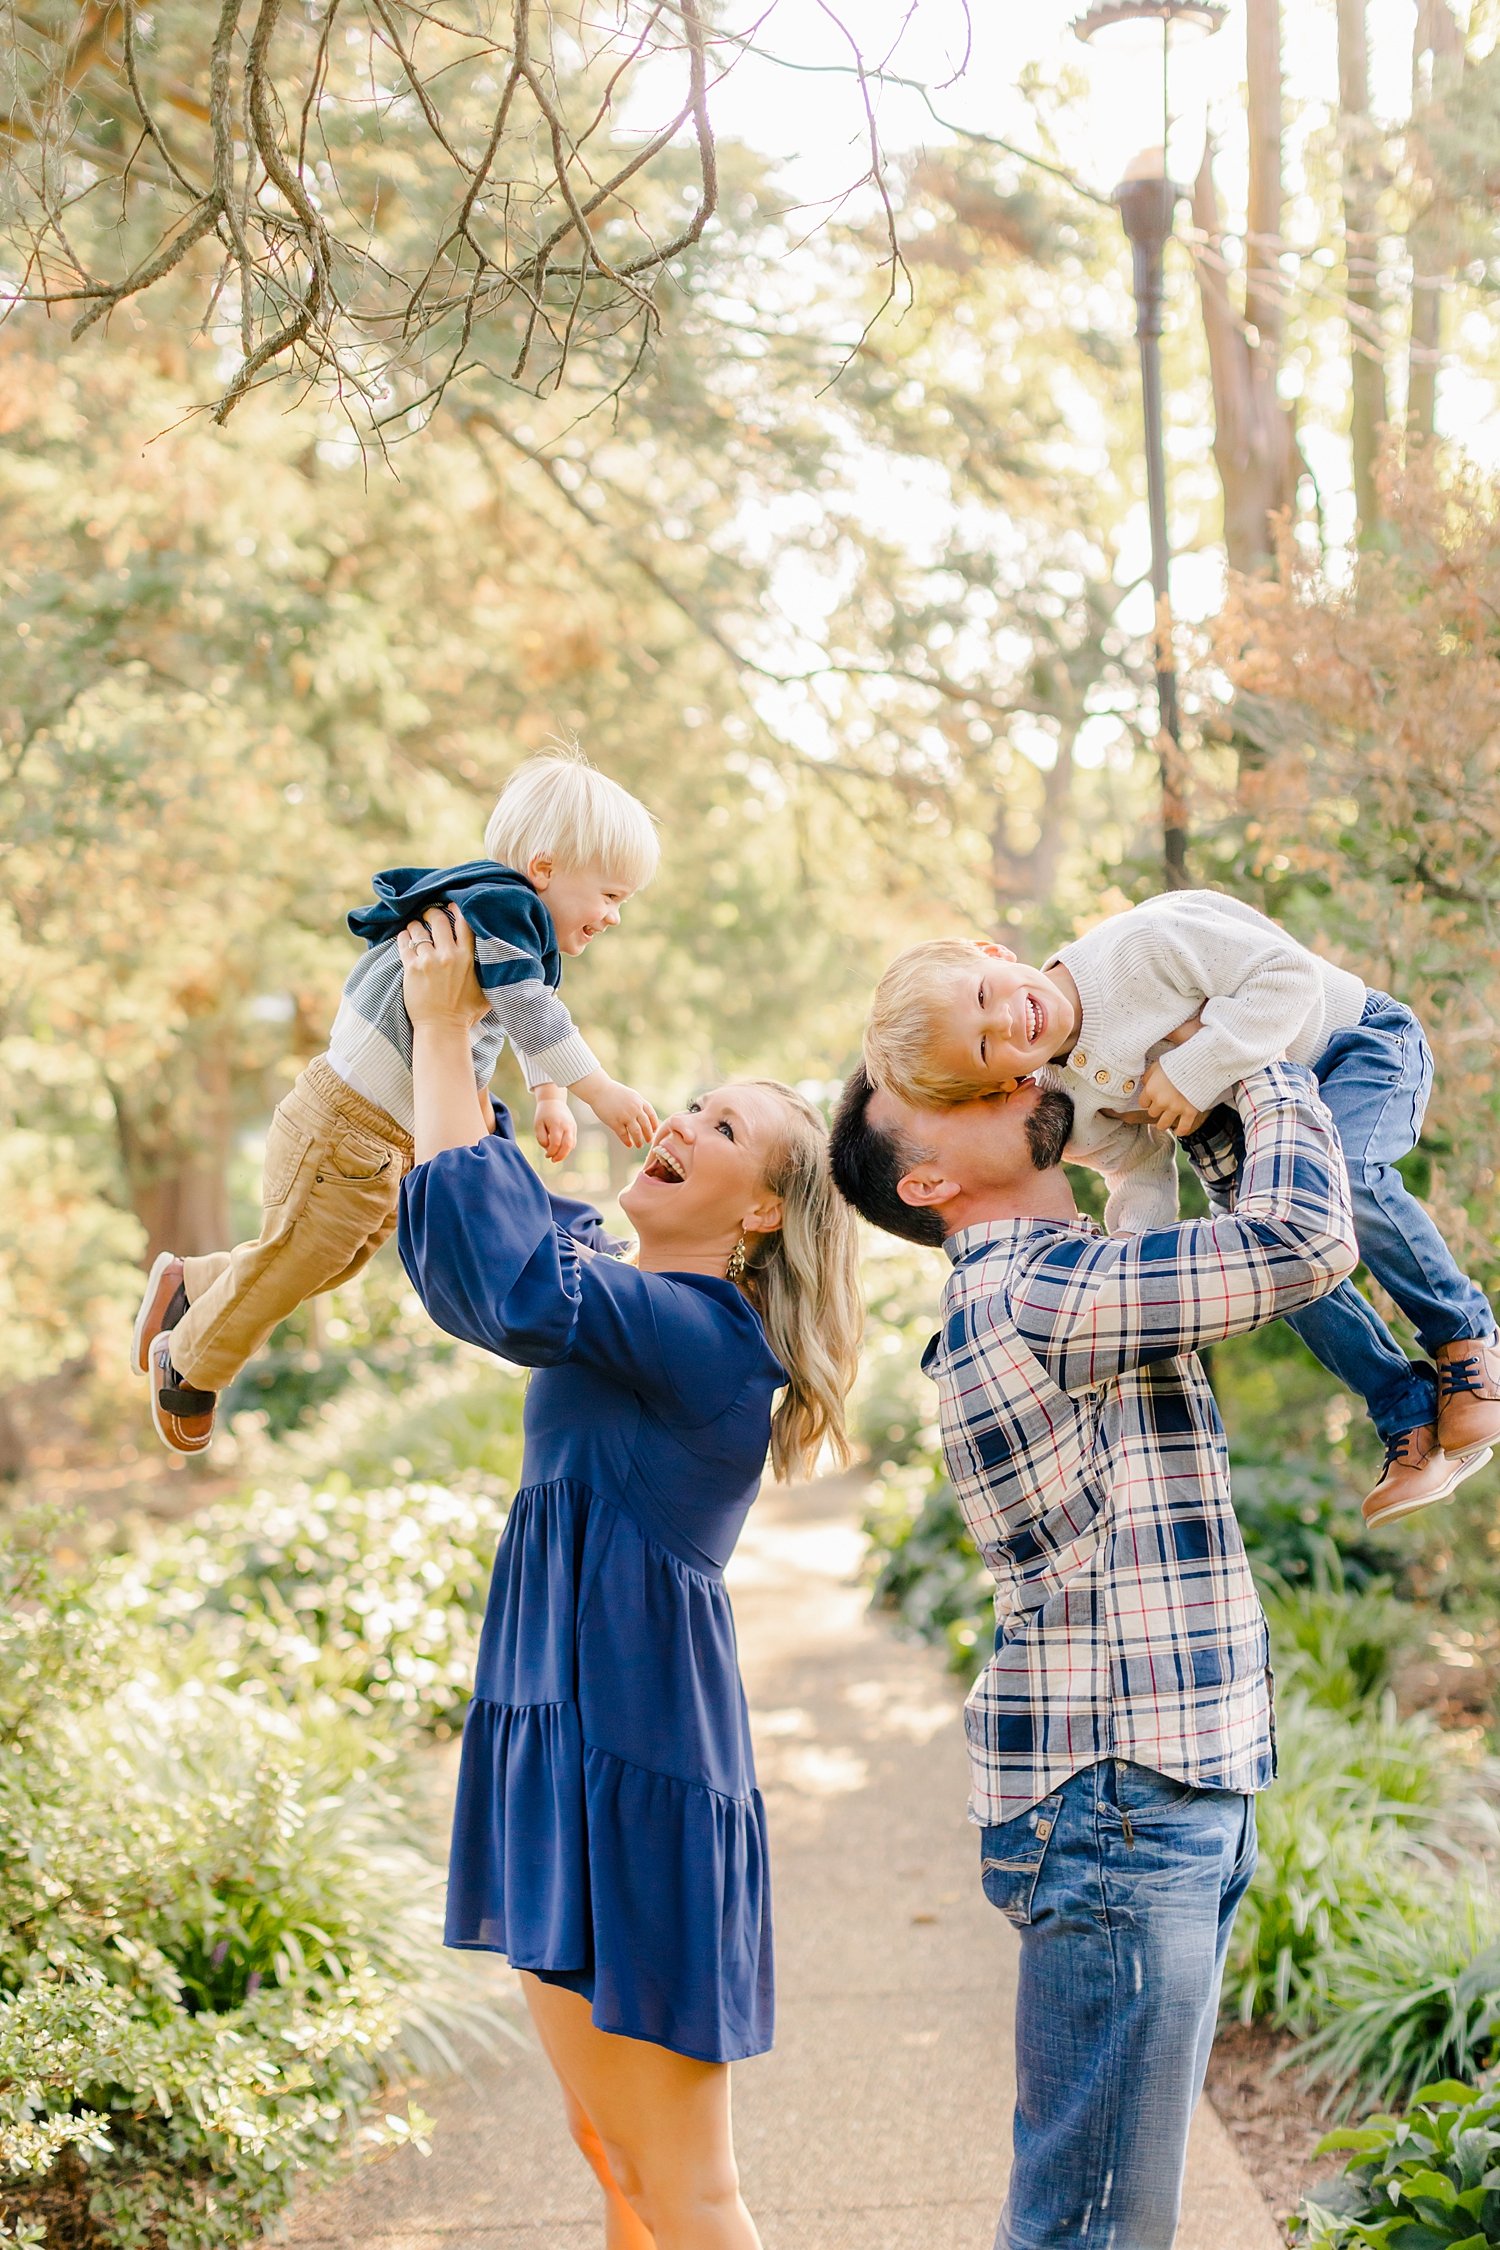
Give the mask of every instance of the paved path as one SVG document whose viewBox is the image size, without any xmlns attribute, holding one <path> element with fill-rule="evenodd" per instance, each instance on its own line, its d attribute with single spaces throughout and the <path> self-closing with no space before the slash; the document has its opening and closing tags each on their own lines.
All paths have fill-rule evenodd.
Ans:
<svg viewBox="0 0 1500 2250">
<path fill-rule="evenodd" d="M 1015 1937 L 978 1890 L 976 1836 L 964 1819 L 965 1764 L 955 1691 L 931 1651 L 901 1641 L 870 1617 L 855 1575 L 860 1555 L 855 1486 L 836 1480 L 760 1500 L 730 1573 L 771 1827 L 777 1898 L 779 2034 L 775 2053 L 736 2070 L 737 2137 L 745 2190 L 769 2250 L 989 2250 L 1008 2162 Z M 440 2123 L 433 2156 L 393 2155 L 300 2207 L 291 2236 L 297 2250 L 594 2250 L 601 2235 L 593 2182 L 563 2131 L 556 2097 L 541 2059 L 519 2052 L 425 2098 Z M 1208 2105 L 1197 2119 L 1179 2250 L 1280 2250 L 1280 2233 Z"/>
</svg>

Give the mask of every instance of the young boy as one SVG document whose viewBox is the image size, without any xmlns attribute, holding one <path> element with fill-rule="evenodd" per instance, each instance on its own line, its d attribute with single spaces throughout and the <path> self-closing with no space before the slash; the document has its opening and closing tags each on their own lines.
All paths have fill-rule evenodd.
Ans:
<svg viewBox="0 0 1500 2250">
<path fill-rule="evenodd" d="M 558 995 L 562 955 L 580 955 L 595 936 L 617 925 L 625 902 L 656 873 L 659 851 L 653 817 L 627 792 L 575 754 L 537 756 L 521 766 L 503 789 L 485 831 L 485 859 L 445 869 L 397 868 L 375 876 L 376 904 L 351 911 L 348 925 L 369 947 L 346 982 L 326 1053 L 308 1065 L 273 1115 L 266 1142 L 261 1235 L 231 1251 L 183 1258 L 164 1252 L 152 1267 L 133 1333 L 134 1364 L 150 1378 L 153 1425 L 172 1451 L 199 1453 L 212 1438 L 217 1396 L 286 1316 L 310 1296 L 337 1287 L 363 1268 L 396 1227 L 400 1184 L 413 1159 L 412 1031 L 403 1002 L 397 932 L 433 905 L 449 904 L 474 930 L 476 974 L 491 1004 L 470 1035 L 477 1088 L 482 1100 L 508 1036 L 534 1095 L 536 1139 L 550 1159 L 560 1162 L 577 1140 L 564 1089 L 571 1086 L 628 1148 L 646 1145 L 658 1123 L 649 1101 L 604 1073 Z"/>
<path fill-rule="evenodd" d="M 1369 1522 L 1390 1521 L 1445 1497 L 1486 1463 L 1500 1434 L 1500 1348 L 1493 1312 L 1394 1167 L 1418 1140 L 1432 1078 L 1432 1058 L 1421 1026 L 1408 1008 L 1310 951 L 1256 909 L 1216 892 L 1161 894 L 1100 924 L 1035 969 L 998 943 L 942 940 L 914 947 L 891 964 L 875 993 L 864 1041 L 870 1077 L 913 1106 L 947 1105 L 1010 1090 L 1033 1073 L 1068 1092 L 1076 1108 L 1069 1159 L 1101 1171 L 1109 1187 L 1105 1222 L 1112 1232 L 1144 1231 L 1176 1222 L 1177 1180 L 1173 1136 L 1193 1132 L 1234 1083 L 1279 1055 L 1313 1068 L 1344 1147 L 1362 1259 L 1410 1320 L 1435 1365 L 1410 1362 L 1381 1318 L 1348 1281 L 1289 1320 L 1321 1362 L 1362 1396 L 1387 1449 L 1382 1474 L 1363 1506 Z M 1196 1017 L 1201 1027 L 1179 1045 L 1167 1039 Z"/>
</svg>

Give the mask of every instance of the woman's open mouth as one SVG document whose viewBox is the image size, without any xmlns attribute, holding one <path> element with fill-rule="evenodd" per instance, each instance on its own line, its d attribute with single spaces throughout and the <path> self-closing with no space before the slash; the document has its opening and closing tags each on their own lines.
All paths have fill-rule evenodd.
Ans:
<svg viewBox="0 0 1500 2250">
<path fill-rule="evenodd" d="M 1027 994 L 1025 1002 L 1025 1012 L 1026 1034 L 1028 1043 L 1034 1045 L 1038 1042 L 1045 1028 L 1045 1013 L 1037 999 L 1033 995 Z"/>
<path fill-rule="evenodd" d="M 680 1184 L 685 1176 L 684 1168 L 674 1154 L 662 1144 L 652 1150 L 643 1168 L 642 1175 L 665 1184 Z"/>
</svg>

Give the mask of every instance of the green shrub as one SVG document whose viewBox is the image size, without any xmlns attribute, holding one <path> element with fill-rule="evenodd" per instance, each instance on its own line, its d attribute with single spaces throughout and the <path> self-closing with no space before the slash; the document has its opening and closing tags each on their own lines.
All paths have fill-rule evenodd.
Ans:
<svg viewBox="0 0 1500 2250">
<path fill-rule="evenodd" d="M 925 1459 L 891 1471 L 876 1488 L 864 1525 L 871 1542 L 872 1600 L 896 1613 L 917 1634 L 945 1643 L 954 1669 L 971 1675 L 988 1655 L 992 1644 L 994 1583 L 967 1533 L 957 1496 L 936 1462 Z"/>
<path fill-rule="evenodd" d="M 1370 1579 L 1357 1591 L 1349 1585 L 1341 1551 L 1329 1541 L 1314 1555 L 1310 1578 L 1297 1584 L 1263 1573 L 1260 1588 L 1270 1631 L 1274 1667 L 1281 1686 L 1298 1690 L 1314 1703 L 1351 1713 L 1376 1702 L 1390 1685 L 1398 1661 L 1427 1637 L 1421 1612 L 1395 1596 L 1388 1580 Z"/>
<path fill-rule="evenodd" d="M 1500 2008 L 1500 1916 L 1490 1895 L 1440 1879 L 1430 1894 L 1405 1904 L 1389 1900 L 1371 1913 L 1360 1932 L 1360 1942 L 1332 1963 L 1327 1992 L 1328 2021 L 1301 2049 L 1299 2061 L 1340 2095 L 1347 2106 L 1409 2102 L 1418 2088 L 1438 2077 L 1472 2077 L 1494 2060 Z"/>
<path fill-rule="evenodd" d="M 357 1366 L 340 1392 L 299 1427 L 270 1440 L 252 1416 L 241 1416 L 234 1433 L 247 1483 L 319 1483 L 338 1473 L 355 1486 L 387 1484 L 399 1479 L 466 1488 L 490 1483 L 513 1487 L 520 1468 L 525 1383 L 520 1371 L 470 1347 L 454 1346 L 445 1355 L 420 1363 L 394 1388 L 368 1367 Z"/>
<path fill-rule="evenodd" d="M 392 1719 L 446 1735 L 459 1724 L 470 1693 L 479 1624 L 505 1512 L 505 1500 L 493 1490 L 458 1491 L 422 1484 L 355 1491 L 337 1474 L 318 1490 L 299 1485 L 283 1495 L 260 1491 L 203 1513 L 188 1526 L 162 1535 L 118 1573 L 121 1606 L 197 1637 L 198 1657 L 226 1681 L 272 1683 L 278 1693 L 323 1691 L 376 1708 Z"/>
<path fill-rule="evenodd" d="M 352 1383 L 363 1391 L 367 1403 L 376 1390 L 390 1397 L 457 1355 L 457 1343 L 435 1332 L 392 1251 L 387 1251 L 350 1284 L 297 1310 L 277 1327 L 267 1347 L 257 1354 L 225 1393 L 220 1419 L 229 1424 L 247 1417 L 272 1440 L 306 1427 Z"/>
<path fill-rule="evenodd" d="M 1293 1693 L 1278 1705 L 1279 1780 L 1257 1803 L 1260 1846 L 1257 1872 L 1237 1917 L 1225 1975 L 1224 2006 L 1247 2022 L 1260 2017 L 1302 2034 L 1325 2022 L 1339 1965 L 1361 1952 L 1367 1927 L 1385 1910 L 1421 1916 L 1446 1889 L 1435 1847 L 1442 1834 L 1440 1812 L 1455 1796 L 1462 1770 L 1437 1728 L 1424 1718 L 1398 1718 L 1390 1705 L 1364 1714 L 1333 1713 Z"/>
<path fill-rule="evenodd" d="M 298 2172 L 327 2172 L 353 2145 L 366 2106 L 391 2074 L 453 2059 L 460 2030 L 492 2038 L 501 2021 L 440 1948 L 439 1871 L 408 1837 L 398 1808 L 369 1772 L 368 1728 L 325 1715 L 315 1736 L 267 1692 L 192 1677 L 168 1682 L 154 1669 L 151 1619 L 58 1574 L 34 1535 L 0 1546 L 0 2163 L 0 2217 L 27 2216 L 24 2180 L 47 2173 L 68 2148 L 86 2163 L 93 2217 L 115 2250 L 219 2250 L 254 2237 L 286 2202 Z"/>
<path fill-rule="evenodd" d="M 1403 2117 L 1381 2115 L 1326 2136 L 1318 2153 L 1348 2152 L 1345 2176 L 1331 2192 L 1320 2192 L 1305 2204 L 1307 2250 L 1489 2250 L 1500 2241 L 1500 2092 L 1449 2081 L 1425 2085 L 1414 2093 L 1412 2109 Z"/>
<path fill-rule="evenodd" d="M 1334 1463 L 1280 1453 L 1273 1459 L 1260 1458 L 1239 1440 L 1232 1445 L 1232 1477 L 1235 1512 L 1253 1569 L 1276 1585 L 1292 1586 L 1317 1580 L 1336 1556 L 1339 1583 L 1352 1594 L 1388 1577 L 1405 1558 L 1404 1551 L 1383 1542 L 1366 1527 L 1345 1478 Z"/>
<path fill-rule="evenodd" d="M 876 1464 L 905 1465 L 935 1449 L 937 1392 L 921 1367 L 922 1353 L 934 1325 L 942 1280 L 941 1262 L 933 1253 L 878 1237 L 871 1243 L 865 1264 L 866 1332 L 859 1377 L 850 1405 L 850 1427 Z"/>
</svg>

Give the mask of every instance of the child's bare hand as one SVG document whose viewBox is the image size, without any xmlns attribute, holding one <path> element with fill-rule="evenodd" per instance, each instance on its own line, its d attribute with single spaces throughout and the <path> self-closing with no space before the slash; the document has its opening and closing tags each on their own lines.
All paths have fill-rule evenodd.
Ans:
<svg viewBox="0 0 1500 2250">
<path fill-rule="evenodd" d="M 577 1141 L 577 1126 L 568 1102 L 560 1091 L 537 1097 L 534 1110 L 534 1131 L 537 1142 L 544 1155 L 553 1163 L 559 1163 L 572 1153 Z"/>
<path fill-rule="evenodd" d="M 1148 1069 L 1138 1095 L 1139 1107 L 1151 1122 L 1179 1137 L 1192 1133 L 1201 1126 L 1205 1113 L 1192 1105 L 1175 1086 L 1158 1062 L 1153 1062 Z"/>
<path fill-rule="evenodd" d="M 659 1121 L 649 1101 L 637 1091 L 612 1079 L 604 1079 L 603 1083 L 585 1097 L 598 1118 L 630 1149 L 642 1148 L 648 1145 L 657 1130 Z"/>
</svg>

